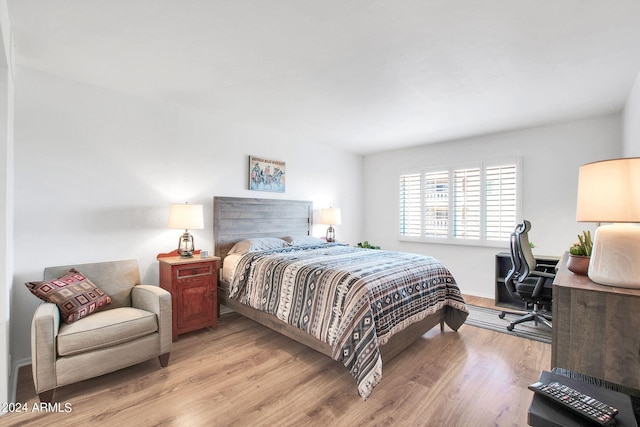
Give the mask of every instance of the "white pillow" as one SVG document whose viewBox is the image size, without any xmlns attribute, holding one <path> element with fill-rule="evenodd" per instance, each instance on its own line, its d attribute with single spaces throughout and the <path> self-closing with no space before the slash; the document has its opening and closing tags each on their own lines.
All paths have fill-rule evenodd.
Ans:
<svg viewBox="0 0 640 427">
<path fill-rule="evenodd" d="M 266 237 L 264 238 L 255 238 L 243 240 L 236 243 L 231 249 L 228 253 L 229 254 L 241 253 L 242 254 L 250 252 L 280 248 L 289 246 L 289 243 L 284 240 L 279 238 Z"/>
<path fill-rule="evenodd" d="M 308 245 L 314 245 L 323 244 L 327 243 L 327 242 L 317 237 L 301 235 L 302 236 L 287 236 L 282 239 L 288 242 L 293 246 Z"/>
</svg>

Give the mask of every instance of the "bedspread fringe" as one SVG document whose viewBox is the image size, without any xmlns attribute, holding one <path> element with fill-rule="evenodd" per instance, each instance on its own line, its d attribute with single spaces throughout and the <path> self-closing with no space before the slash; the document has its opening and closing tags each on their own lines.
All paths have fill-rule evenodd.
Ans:
<svg viewBox="0 0 640 427">
<path fill-rule="evenodd" d="M 379 354 L 375 366 L 358 385 L 358 391 L 363 400 L 366 400 L 371 394 L 373 389 L 376 385 L 380 383 L 382 376 L 382 360 Z"/>
</svg>

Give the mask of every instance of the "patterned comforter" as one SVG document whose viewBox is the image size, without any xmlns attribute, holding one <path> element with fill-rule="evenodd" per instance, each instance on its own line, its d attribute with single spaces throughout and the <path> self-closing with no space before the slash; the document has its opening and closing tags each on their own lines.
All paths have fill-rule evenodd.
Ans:
<svg viewBox="0 0 640 427">
<path fill-rule="evenodd" d="M 301 329 L 332 347 L 334 359 L 343 363 L 356 379 L 360 396 L 366 399 L 382 377 L 382 362 L 379 349 L 393 334 L 441 309 L 445 309 L 445 322 L 456 331 L 464 322 L 468 314 L 464 301 L 452 275 L 439 261 L 431 257 L 407 253 L 362 249 L 332 244 L 316 246 L 294 247 L 247 253 L 238 262 L 233 279 L 230 284 L 230 297 L 259 310 L 272 314 L 281 320 Z"/>
</svg>

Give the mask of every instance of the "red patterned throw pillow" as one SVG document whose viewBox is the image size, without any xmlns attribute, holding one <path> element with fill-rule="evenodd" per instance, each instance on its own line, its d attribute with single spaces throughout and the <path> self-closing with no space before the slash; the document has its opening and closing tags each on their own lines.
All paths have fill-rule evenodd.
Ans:
<svg viewBox="0 0 640 427">
<path fill-rule="evenodd" d="M 57 279 L 46 281 L 24 283 L 27 287 L 34 295 L 43 300 L 48 302 L 55 303 L 59 308 L 63 321 L 69 324 L 98 311 L 111 303 L 111 298 L 107 295 L 81 273 L 74 269 L 70 269 Z"/>
</svg>

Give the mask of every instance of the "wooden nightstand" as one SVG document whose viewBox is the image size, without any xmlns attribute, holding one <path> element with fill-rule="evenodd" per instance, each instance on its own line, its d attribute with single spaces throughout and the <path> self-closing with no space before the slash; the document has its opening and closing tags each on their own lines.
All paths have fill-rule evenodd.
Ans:
<svg viewBox="0 0 640 427">
<path fill-rule="evenodd" d="M 158 255 L 159 266 L 160 286 L 172 294 L 173 341 L 177 341 L 178 335 L 206 327 L 215 327 L 217 320 L 217 290 L 219 257 L 201 258 L 198 253 L 191 258 L 183 258 L 179 256 L 170 256 L 171 254 Z"/>
</svg>

